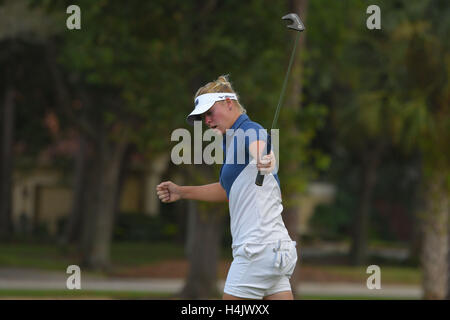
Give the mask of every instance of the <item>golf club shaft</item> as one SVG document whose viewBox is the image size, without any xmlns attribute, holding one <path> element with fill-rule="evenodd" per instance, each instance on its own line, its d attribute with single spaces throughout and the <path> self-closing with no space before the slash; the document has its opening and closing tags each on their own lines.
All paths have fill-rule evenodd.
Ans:
<svg viewBox="0 0 450 320">
<path fill-rule="evenodd" d="M 289 76 L 293 63 L 297 46 L 300 36 L 300 31 L 296 36 L 294 46 L 292 51 L 288 68 L 287 72 L 286 72 L 282 88 L 275 114 L 274 118 L 272 123 L 271 130 L 274 129 L 277 123 L 280 109 L 283 101 L 286 89 Z M 255 185 L 262 186 L 264 180 L 264 176 L 258 169 L 258 173 L 255 181 Z M 265 149 L 267 150 L 266 154 L 270 154 L 271 150 L 270 132 L 268 134 L 267 145 Z"/>
</svg>

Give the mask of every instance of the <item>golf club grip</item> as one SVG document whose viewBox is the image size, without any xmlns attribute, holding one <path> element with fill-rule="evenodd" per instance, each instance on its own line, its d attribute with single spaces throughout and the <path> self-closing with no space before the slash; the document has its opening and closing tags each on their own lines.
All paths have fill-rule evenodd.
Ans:
<svg viewBox="0 0 450 320">
<path fill-rule="evenodd" d="M 256 177 L 255 184 L 258 186 L 262 186 L 263 184 L 264 179 L 264 175 L 260 173 L 260 172 L 258 169 L 258 173 Z"/>
<path fill-rule="evenodd" d="M 264 181 L 264 176 L 258 169 L 258 173 L 255 180 L 255 184 L 258 186 L 262 186 Z M 271 150 L 271 136 L 269 133 L 267 136 L 267 144 L 265 148 L 265 151 L 267 151 L 262 153 L 264 154 L 269 154 Z"/>
</svg>

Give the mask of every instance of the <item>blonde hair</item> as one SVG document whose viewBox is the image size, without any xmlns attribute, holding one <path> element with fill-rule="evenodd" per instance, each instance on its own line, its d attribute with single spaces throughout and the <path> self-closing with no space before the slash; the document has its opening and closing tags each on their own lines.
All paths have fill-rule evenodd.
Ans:
<svg viewBox="0 0 450 320">
<path fill-rule="evenodd" d="M 202 87 L 198 89 L 195 95 L 194 99 L 203 94 L 210 93 L 224 92 L 229 93 L 235 93 L 239 100 L 239 98 L 238 94 L 234 91 L 231 84 L 229 80 L 229 75 L 220 75 L 217 80 L 208 83 Z M 235 102 L 239 109 L 242 114 L 246 114 L 246 109 L 240 104 L 238 100 L 231 100 Z"/>
</svg>

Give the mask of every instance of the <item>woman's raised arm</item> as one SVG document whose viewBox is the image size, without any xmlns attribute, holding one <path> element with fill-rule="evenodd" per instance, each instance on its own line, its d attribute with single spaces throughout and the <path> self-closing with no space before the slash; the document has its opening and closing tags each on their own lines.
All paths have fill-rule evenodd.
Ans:
<svg viewBox="0 0 450 320">
<path fill-rule="evenodd" d="M 159 184 L 156 188 L 159 199 L 164 203 L 169 203 L 174 202 L 181 199 L 185 199 L 205 201 L 210 202 L 218 202 L 227 201 L 227 198 L 225 190 L 222 187 L 219 182 L 214 183 L 205 185 L 197 186 L 180 186 L 170 181 L 166 181 Z"/>
</svg>

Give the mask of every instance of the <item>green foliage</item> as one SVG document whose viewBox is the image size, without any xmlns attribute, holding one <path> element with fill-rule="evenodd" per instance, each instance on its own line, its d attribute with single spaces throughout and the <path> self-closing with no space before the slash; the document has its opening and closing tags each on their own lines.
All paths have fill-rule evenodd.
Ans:
<svg viewBox="0 0 450 320">
<path fill-rule="evenodd" d="M 123 213 L 118 215 L 113 234 L 113 241 L 165 241 L 176 240 L 177 235 L 180 231 L 178 225 L 173 222 L 167 221 L 168 219 L 163 215 L 154 216 L 149 216 L 142 213 Z"/>
<path fill-rule="evenodd" d="M 350 238 L 352 215 L 356 206 L 355 198 L 349 193 L 343 190 L 339 190 L 336 195 L 336 198 L 333 204 L 323 204 L 318 206 L 315 210 L 314 214 L 311 218 L 310 225 L 313 231 L 314 235 L 326 240 L 342 240 Z"/>
<path fill-rule="evenodd" d="M 440 24 L 448 14 L 448 4 L 441 1 L 375 1 L 382 9 L 382 30 L 370 31 L 365 28 L 365 4 L 360 1 L 347 1 L 343 3 L 324 4 L 319 1 L 313 1 L 309 10 L 309 24 L 311 31 L 308 35 L 310 52 L 306 61 L 307 94 L 312 98 L 316 97 L 326 105 L 332 106 L 332 124 L 336 127 L 340 144 L 359 152 L 364 149 L 368 141 L 392 143 L 409 152 L 416 148 L 426 149 L 432 145 L 442 151 L 442 145 L 439 141 L 439 136 L 447 136 L 449 119 L 448 104 L 443 100 L 448 82 L 448 63 L 445 59 L 446 42 L 443 30 L 449 30 L 447 22 Z M 438 123 L 446 123 L 442 127 L 445 131 L 437 133 Z"/>
<path fill-rule="evenodd" d="M 305 60 L 305 100 L 326 105 L 329 112 L 326 118 L 326 125 L 315 142 L 323 150 L 330 150 L 333 159 L 328 176 L 340 186 L 342 192 L 357 199 L 360 186 L 357 182 L 369 154 L 378 145 L 388 146 L 379 169 L 384 170 L 386 158 L 393 162 L 396 171 L 401 173 L 394 179 L 380 171 L 376 182 L 386 190 L 378 195 L 409 212 L 403 219 L 403 224 L 408 224 L 407 215 L 415 211 L 417 203 L 411 197 L 411 191 L 400 190 L 407 180 L 406 173 L 417 170 L 421 171 L 425 179 L 432 179 L 436 174 L 445 175 L 450 182 L 450 154 L 448 146 L 450 132 L 449 85 L 450 66 L 448 34 L 450 30 L 449 17 L 449 1 L 374 1 L 381 9 L 382 29 L 370 31 L 365 26 L 367 2 L 355 0 L 342 2 L 311 1 L 308 10 L 308 53 Z M 349 216 L 350 212 L 341 212 L 337 205 L 318 208 L 313 219 L 318 231 L 336 235 L 342 222 L 340 213 Z M 389 228 L 394 223 L 399 224 L 398 217 L 381 217 L 378 209 L 371 207 L 372 237 L 390 239 L 397 238 Z M 410 182 L 416 185 L 421 182 L 417 180 Z"/>
<path fill-rule="evenodd" d="M 120 102 L 118 108 L 111 108 L 110 104 L 96 103 L 95 112 L 100 113 L 103 121 L 111 127 L 118 123 L 121 130 L 109 134 L 129 138 L 143 153 L 150 154 L 165 152 L 171 147 L 170 134 L 175 128 L 186 127 L 185 117 L 192 108 L 192 97 L 199 87 L 223 74 L 229 74 L 242 102 L 252 119 L 268 127 L 271 122 L 287 60 L 287 50 L 290 38 L 280 17 L 286 12 L 285 4 L 261 1 L 235 1 L 203 3 L 194 3 L 173 1 L 131 2 L 126 5 L 105 1 L 84 1 L 77 3 L 82 9 L 82 30 L 63 34 L 60 59 L 70 73 L 79 74 L 89 86 L 98 90 L 111 90 Z M 307 162 L 308 152 L 304 150 L 312 138 L 312 126 L 298 137 L 285 136 L 286 144 L 281 150 L 286 161 L 300 153 Z M 62 10 L 65 4 L 51 2 L 53 11 Z M 296 118 L 287 116 L 286 120 L 296 126 Z M 327 161 L 315 160 L 323 169 Z M 298 145 L 296 154 L 291 153 L 292 145 Z"/>
<path fill-rule="evenodd" d="M 35 32 L 52 38 L 57 50 L 59 63 L 64 66 L 68 84 L 73 89 L 86 88 L 93 98 L 91 110 L 74 110 L 77 116 L 86 115 L 92 123 L 106 128 L 112 139 L 126 138 L 150 158 L 171 149 L 170 133 L 177 128 L 186 126 L 185 117 L 192 109 L 193 95 L 199 87 L 223 74 L 231 74 L 231 80 L 251 118 L 266 127 L 270 126 L 286 69 L 291 38 L 280 18 L 286 13 L 286 2 L 260 1 L 226 1 L 196 2 L 168 0 L 118 2 L 81 0 L 76 2 L 82 8 L 82 30 L 67 31 L 62 14 L 71 1 L 30 1 L 33 14 L 20 11 L 22 19 L 30 22 Z M 361 155 L 375 144 L 381 143 L 395 147 L 409 154 L 421 153 L 425 175 L 432 176 L 436 172 L 446 174 L 450 185 L 448 141 L 450 141 L 449 90 L 450 59 L 447 40 L 450 23 L 449 2 L 445 0 L 375 1 L 382 9 L 382 30 L 368 31 L 365 25 L 367 2 L 358 0 L 338 1 L 316 0 L 309 2 L 306 23 L 306 49 L 300 52 L 304 64 L 302 108 L 298 111 L 286 102 L 280 114 L 280 176 L 283 191 L 304 190 L 308 181 L 328 171 L 336 182 L 361 163 Z M 41 62 L 45 60 L 33 46 L 17 44 L 0 53 L 0 66 L 22 66 L 34 76 L 20 83 L 20 90 L 29 93 L 20 97 L 19 104 L 31 109 L 19 108 L 17 138 L 29 142 L 33 154 L 52 141 L 38 118 L 52 102 Z M 150 237 L 145 231 L 154 227 L 161 233 L 156 238 L 170 238 L 176 230 L 172 227 L 164 231 L 163 222 L 133 216 L 130 221 L 122 221 L 117 237 L 130 233 L 133 224 L 139 225 L 131 238 L 142 239 Z M 335 234 L 344 223 L 344 211 L 338 212 L 336 230 L 331 225 L 332 209 L 320 208 L 318 219 Z M 205 184 L 217 175 L 217 168 L 211 168 L 207 174 L 203 167 L 196 167 L 190 175 L 195 178 L 200 170 Z M 35 21 L 44 14 L 48 15 L 49 25 L 39 28 Z M 355 189 L 347 188 L 343 194 L 355 193 Z M 10 5 L 16 1 L 2 1 Z"/>
</svg>

